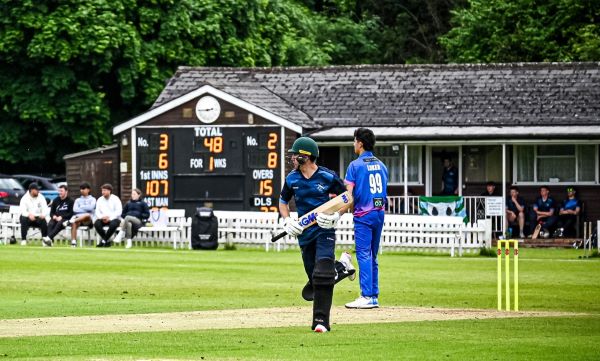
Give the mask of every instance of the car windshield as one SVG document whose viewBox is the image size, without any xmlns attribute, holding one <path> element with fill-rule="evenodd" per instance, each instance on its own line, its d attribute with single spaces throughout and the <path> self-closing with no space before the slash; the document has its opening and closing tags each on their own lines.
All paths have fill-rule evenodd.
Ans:
<svg viewBox="0 0 600 361">
<path fill-rule="evenodd" d="M 47 181 L 41 182 L 43 181 L 38 181 L 38 183 L 40 186 L 42 190 L 50 190 L 54 191 L 58 190 L 58 187 L 54 184 Z"/>
<path fill-rule="evenodd" d="M 0 189 L 9 189 L 20 190 L 24 190 L 24 189 L 18 181 L 12 178 L 0 178 Z"/>
</svg>

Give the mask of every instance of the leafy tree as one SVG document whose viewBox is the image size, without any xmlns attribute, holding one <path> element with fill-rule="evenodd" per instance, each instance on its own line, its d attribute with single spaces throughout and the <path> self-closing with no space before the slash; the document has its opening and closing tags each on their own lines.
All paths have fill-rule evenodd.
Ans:
<svg viewBox="0 0 600 361">
<path fill-rule="evenodd" d="M 445 61 L 445 53 L 436 39 L 450 29 L 450 11 L 464 5 L 464 0 L 413 0 L 391 1 L 367 0 L 365 1 L 357 1 L 359 11 L 365 14 L 371 14 L 379 19 L 380 25 L 380 32 L 374 34 L 381 53 L 379 57 L 386 63 L 441 63 Z"/>
<path fill-rule="evenodd" d="M 450 10 L 464 6 L 465 0 L 306 0 L 302 2 L 312 10 L 334 20 L 341 19 L 350 19 L 365 30 L 357 32 L 367 39 L 347 46 L 352 51 L 361 50 L 359 62 L 368 63 L 376 62 L 389 64 L 408 63 L 439 63 L 444 61 L 444 52 L 436 39 L 450 30 Z M 371 45 L 366 48 L 365 44 Z"/>
<path fill-rule="evenodd" d="M 147 109 L 164 87 L 164 83 L 179 65 L 202 66 L 260 66 L 328 64 L 341 51 L 339 45 L 322 38 L 327 29 L 323 20 L 303 6 L 285 0 L 178 0 L 137 1 L 133 0 L 104 0 L 20 1 L 0 0 L 0 166 L 37 170 L 60 170 L 63 154 L 111 143 L 111 126 Z"/>
<path fill-rule="evenodd" d="M 597 24 L 600 20 L 600 2 L 591 0 L 510 1 L 500 0 L 469 0 L 470 6 L 454 12 L 452 21 L 455 27 L 440 39 L 447 52 L 449 60 L 455 62 L 537 62 L 560 61 L 600 61 L 600 28 Z"/>
</svg>

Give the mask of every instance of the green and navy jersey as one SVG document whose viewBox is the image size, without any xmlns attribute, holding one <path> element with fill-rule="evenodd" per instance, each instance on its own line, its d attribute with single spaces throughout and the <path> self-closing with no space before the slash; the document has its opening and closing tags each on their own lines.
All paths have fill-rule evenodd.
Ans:
<svg viewBox="0 0 600 361">
<path fill-rule="evenodd" d="M 353 194 L 354 202 L 354 216 L 360 217 L 374 210 L 383 210 L 387 201 L 387 194 L 388 172 L 387 167 L 369 151 L 364 151 L 356 160 L 352 161 L 348 167 L 345 178 L 345 182 L 354 186 Z"/>
<path fill-rule="evenodd" d="M 506 202 L 506 208 L 516 214 L 517 214 L 520 212 L 510 196 L 508 196 Z M 520 205 L 521 207 L 525 207 L 526 205 L 525 201 L 521 196 L 517 196 L 517 201 Z"/>
<path fill-rule="evenodd" d="M 544 212 L 549 212 L 549 211 L 554 213 L 555 209 L 555 205 L 556 203 L 553 198 L 549 197 L 545 200 L 542 199 L 542 197 L 538 197 L 536 201 L 533 206 L 534 210 L 536 210 Z"/>
<path fill-rule="evenodd" d="M 342 180 L 336 173 L 320 165 L 313 175 L 308 179 L 304 177 L 300 171 L 296 170 L 292 170 L 287 176 L 281 192 L 279 202 L 287 205 L 292 198 L 294 198 L 299 218 L 315 208 L 325 203 L 331 199 L 332 195 L 336 196 L 344 192 L 345 188 Z M 316 224 L 304 230 L 298 238 L 300 246 L 306 244 L 315 238 L 318 232 L 329 232 L 335 234 L 335 229 L 322 229 Z"/>
</svg>

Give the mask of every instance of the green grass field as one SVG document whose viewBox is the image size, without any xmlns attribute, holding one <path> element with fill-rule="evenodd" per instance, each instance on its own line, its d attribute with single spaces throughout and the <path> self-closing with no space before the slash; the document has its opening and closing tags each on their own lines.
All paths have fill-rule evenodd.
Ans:
<svg viewBox="0 0 600 361">
<path fill-rule="evenodd" d="M 563 317 L 412 322 L 377 324 L 337 325 L 330 334 L 311 334 L 308 324 L 304 327 L 92 334 L 85 335 L 0 338 L 0 359 L 77 360 L 183 359 L 320 360 L 468 359 L 497 360 L 519 359 L 528 360 L 597 359 L 600 352 L 600 259 L 578 260 L 583 251 L 520 249 L 520 310 L 579 312 L 587 315 Z M 0 251 L 0 319 L 10 319 L 59 316 L 101 315 L 273 307 L 308 306 L 298 295 L 305 281 L 299 253 L 295 250 L 278 253 L 253 250 L 205 252 L 158 249 L 84 249 L 1 246 Z M 380 258 L 381 306 L 413 306 L 433 308 L 496 308 L 496 258 L 471 256 L 459 258 L 436 255 L 401 254 L 384 253 Z M 334 305 L 342 305 L 358 296 L 358 282 L 345 281 L 336 286 Z"/>
</svg>

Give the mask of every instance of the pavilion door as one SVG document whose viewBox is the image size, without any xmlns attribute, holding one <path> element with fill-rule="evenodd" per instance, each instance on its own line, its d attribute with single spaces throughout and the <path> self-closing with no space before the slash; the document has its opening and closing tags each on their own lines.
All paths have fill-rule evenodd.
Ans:
<svg viewBox="0 0 600 361">
<path fill-rule="evenodd" d="M 444 168 L 443 163 L 444 158 L 449 157 L 454 165 L 459 171 L 459 194 L 462 194 L 460 185 L 462 184 L 461 180 L 462 174 L 461 169 L 460 146 L 432 146 L 428 148 L 428 178 L 427 195 L 437 195 L 441 194 L 443 185 L 442 182 L 442 177 Z"/>
</svg>

